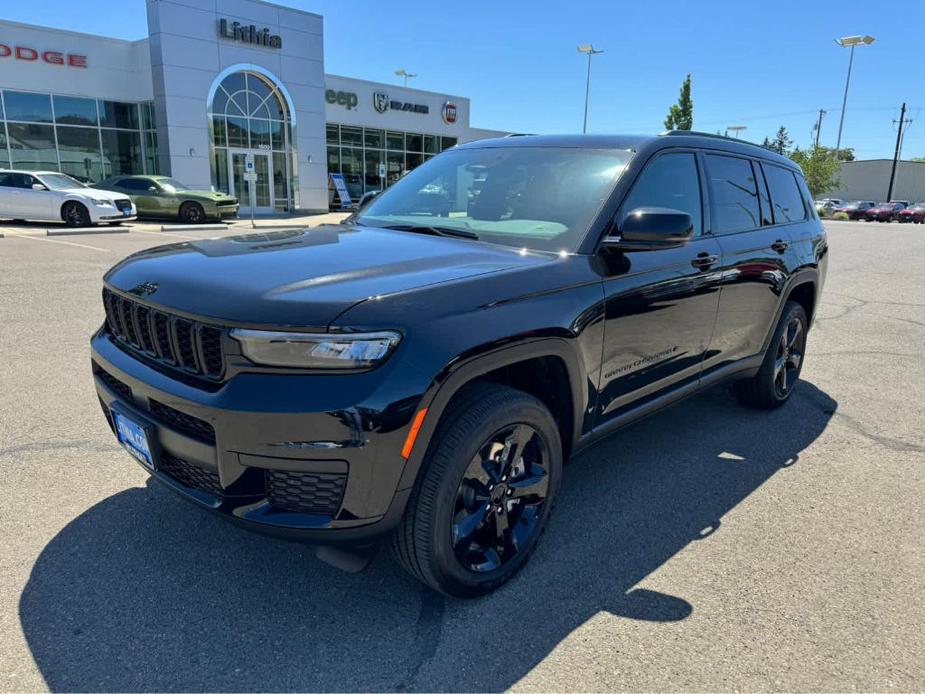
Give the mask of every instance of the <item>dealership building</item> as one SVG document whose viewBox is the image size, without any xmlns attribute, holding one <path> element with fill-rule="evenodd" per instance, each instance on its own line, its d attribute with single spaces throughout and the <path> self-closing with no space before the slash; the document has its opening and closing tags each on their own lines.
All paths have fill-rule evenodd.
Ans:
<svg viewBox="0 0 925 694">
<path fill-rule="evenodd" d="M 352 198 L 394 182 L 404 173 L 456 143 L 504 134 L 469 127 L 470 101 L 465 97 L 324 74 L 323 17 L 257 0 L 147 0 L 148 38 L 130 41 L 0 20 L 0 166 L 36 170 L 60 170 L 88 183 L 119 174 L 168 174 L 193 188 L 229 191 L 247 207 L 246 171 L 256 174 L 253 199 L 255 213 L 327 210 L 331 198 L 329 174 L 342 173 Z"/>
</svg>

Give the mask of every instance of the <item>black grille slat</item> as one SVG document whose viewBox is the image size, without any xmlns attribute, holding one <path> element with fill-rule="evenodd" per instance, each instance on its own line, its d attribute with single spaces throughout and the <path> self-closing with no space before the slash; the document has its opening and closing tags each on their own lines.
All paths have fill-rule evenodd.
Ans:
<svg viewBox="0 0 925 694">
<path fill-rule="evenodd" d="M 156 419 L 170 427 L 188 435 L 206 442 L 214 444 L 216 440 L 215 431 L 211 424 L 203 420 L 170 407 L 152 398 L 149 402 L 149 411 Z"/>
<path fill-rule="evenodd" d="M 221 496 L 223 492 L 218 475 L 214 472 L 208 470 L 168 453 L 161 455 L 158 465 L 158 471 L 166 474 L 187 487 L 200 490 L 215 496 Z"/>
<path fill-rule="evenodd" d="M 214 380 L 220 379 L 224 372 L 224 355 L 222 349 L 223 331 L 220 327 L 201 323 L 169 314 L 152 308 L 104 288 L 103 295 L 107 331 L 122 343 L 130 346 L 170 366 L 179 366 L 188 372 Z"/>
<path fill-rule="evenodd" d="M 339 473 L 313 473 L 296 471 L 266 470 L 266 487 L 268 500 L 275 508 L 286 511 L 335 517 L 341 505 L 348 475 Z"/>
<path fill-rule="evenodd" d="M 107 372 L 97 367 L 96 374 L 107 386 L 112 391 L 124 400 L 132 402 L 132 392 L 129 386 Z"/>
</svg>

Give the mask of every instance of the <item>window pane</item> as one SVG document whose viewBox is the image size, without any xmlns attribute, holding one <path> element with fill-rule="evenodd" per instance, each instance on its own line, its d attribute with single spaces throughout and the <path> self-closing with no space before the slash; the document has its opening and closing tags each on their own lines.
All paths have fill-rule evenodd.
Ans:
<svg viewBox="0 0 925 694">
<path fill-rule="evenodd" d="M 146 129 L 155 129 L 156 125 L 154 106 L 153 102 L 144 102 L 142 105 L 142 111 L 143 127 Z"/>
<path fill-rule="evenodd" d="M 227 138 L 229 147 L 235 147 L 248 148 L 248 132 L 246 119 L 233 117 L 227 117 Z"/>
<path fill-rule="evenodd" d="M 355 200 L 361 196 L 363 191 L 363 150 L 351 148 L 341 147 L 341 172 L 344 176 L 344 179 L 351 197 Z"/>
<path fill-rule="evenodd" d="M 434 154 L 438 152 L 438 137 L 433 135 L 424 135 L 424 152 L 427 153 Z"/>
<path fill-rule="evenodd" d="M 100 111 L 101 125 L 105 127 L 110 127 L 130 129 L 138 129 L 139 125 L 137 104 L 133 103 L 108 101 L 99 101 Z"/>
<path fill-rule="evenodd" d="M 328 144 L 339 144 L 338 125 L 327 125 L 326 130 L 326 138 Z"/>
<path fill-rule="evenodd" d="M 770 165 L 764 165 L 764 170 L 767 178 L 771 196 L 775 223 L 784 223 L 805 220 L 806 212 L 796 180 L 793 173 L 781 167 Z"/>
<path fill-rule="evenodd" d="M 404 133 L 389 131 L 386 135 L 386 144 L 388 149 L 400 150 L 404 150 Z"/>
<path fill-rule="evenodd" d="M 129 175 L 142 173 L 140 133 L 110 130 L 103 129 L 101 133 L 103 146 L 103 173 L 104 177 L 123 174 Z"/>
<path fill-rule="evenodd" d="M 381 190 L 381 183 L 378 170 L 380 163 L 384 163 L 383 154 L 380 150 L 367 149 L 365 152 L 365 191 Z"/>
<path fill-rule="evenodd" d="M 284 212 L 289 209 L 286 181 L 288 177 L 286 162 L 287 156 L 283 153 L 279 152 L 275 152 L 272 156 L 274 195 L 274 204 L 277 211 Z"/>
<path fill-rule="evenodd" d="M 329 173 L 341 173 L 339 148 L 337 147 L 327 147 L 327 168 Z"/>
<path fill-rule="evenodd" d="M 7 120 L 15 120 L 35 122 L 52 122 L 51 100 L 48 94 L 37 94 L 4 90 L 3 95 Z"/>
<path fill-rule="evenodd" d="M 61 171 L 83 182 L 91 181 L 95 182 L 101 180 L 102 174 L 100 151 L 99 131 L 95 128 L 89 128 L 57 126 L 58 143 Z"/>
<path fill-rule="evenodd" d="M 341 129 L 341 145 L 353 145 L 361 147 L 363 143 L 362 130 L 361 128 L 342 126 Z"/>
<path fill-rule="evenodd" d="M 753 170 L 757 177 L 757 182 L 761 207 L 761 225 L 769 225 L 773 224 L 773 219 L 771 211 L 771 204 L 768 195 L 768 186 L 761 167 L 758 163 L 753 161 Z"/>
<path fill-rule="evenodd" d="M 157 132 L 150 131 L 145 133 L 145 144 L 146 150 L 145 155 L 146 159 L 145 166 L 145 173 L 150 174 L 156 174 L 160 173 L 159 164 L 159 160 L 157 154 Z"/>
<path fill-rule="evenodd" d="M 215 149 L 213 162 L 215 170 L 214 172 L 213 185 L 217 191 L 230 192 L 228 184 L 228 173 L 227 150 L 221 149 Z"/>
<path fill-rule="evenodd" d="M 250 135 L 251 148 L 270 149 L 271 144 L 270 137 L 270 121 L 261 119 L 248 119 Z"/>
<path fill-rule="evenodd" d="M 55 121 L 59 124 L 97 126 L 98 122 L 96 100 L 72 97 L 54 96 L 54 103 Z"/>
<path fill-rule="evenodd" d="M 9 159 L 5 129 L 3 127 L 3 123 L 0 121 L 0 168 L 9 168 Z"/>
<path fill-rule="evenodd" d="M 408 133 L 405 138 L 406 142 L 406 149 L 410 151 L 419 152 L 423 151 L 423 136 L 420 134 Z"/>
<path fill-rule="evenodd" d="M 699 180 L 695 156 L 689 153 L 677 153 L 660 156 L 648 165 L 633 186 L 622 207 L 622 214 L 626 215 L 638 207 L 662 207 L 686 212 L 691 215 L 695 236 L 700 235 L 702 228 L 702 207 Z"/>
<path fill-rule="evenodd" d="M 423 159 L 423 154 L 416 152 L 406 152 L 406 170 L 410 171 L 418 166 L 422 163 Z"/>
<path fill-rule="evenodd" d="M 222 147 L 227 146 L 226 122 L 224 116 L 212 116 L 212 128 L 213 144 Z"/>
<path fill-rule="evenodd" d="M 214 94 L 210 112 L 214 114 L 224 114 L 225 112 L 228 99 L 228 93 L 220 86 Z"/>
<path fill-rule="evenodd" d="M 367 129 L 364 131 L 365 135 L 365 143 L 366 147 L 380 149 L 384 146 L 384 134 L 382 130 Z"/>
<path fill-rule="evenodd" d="M 267 100 L 265 105 L 269 111 L 271 119 L 286 120 L 287 112 L 288 111 L 277 92 L 271 98 Z"/>
<path fill-rule="evenodd" d="M 37 170 L 58 170 L 58 163 L 54 140 L 53 126 L 48 125 L 6 123 L 9 133 L 9 142 L 13 168 L 23 168 Z"/>
<path fill-rule="evenodd" d="M 760 225 L 759 210 L 756 185 L 750 161 L 745 159 L 716 155 L 706 155 L 707 167 L 715 209 L 714 231 L 719 234 L 730 233 L 756 228 Z"/>
<path fill-rule="evenodd" d="M 387 175 L 387 184 L 390 185 L 399 180 L 404 172 L 404 153 L 391 151 L 386 153 Z"/>
<path fill-rule="evenodd" d="M 263 118 L 262 113 L 258 113 L 258 109 L 263 103 L 270 96 L 271 90 L 262 79 L 252 74 L 247 74 L 247 81 L 249 93 L 248 96 L 250 111 L 250 115 L 259 115 Z"/>
<path fill-rule="evenodd" d="M 272 149 L 277 150 L 285 150 L 284 123 L 280 121 L 270 121 L 269 123 L 271 138 Z"/>
<path fill-rule="evenodd" d="M 458 140 L 457 138 L 453 137 L 447 137 L 445 136 L 441 138 L 441 151 L 445 150 L 456 145 Z"/>
</svg>

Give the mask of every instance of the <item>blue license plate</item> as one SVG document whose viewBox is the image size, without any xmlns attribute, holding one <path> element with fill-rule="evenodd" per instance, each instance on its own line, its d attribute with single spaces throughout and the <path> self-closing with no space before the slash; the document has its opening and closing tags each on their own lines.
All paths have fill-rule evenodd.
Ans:
<svg viewBox="0 0 925 694">
<path fill-rule="evenodd" d="M 127 209 L 123 209 L 123 215 L 126 216 L 131 216 L 131 208 L 125 208 Z"/>
<path fill-rule="evenodd" d="M 113 415 L 118 439 L 129 453 L 147 467 L 153 469 L 154 465 L 151 449 L 146 429 L 121 413 L 113 411 Z"/>
</svg>

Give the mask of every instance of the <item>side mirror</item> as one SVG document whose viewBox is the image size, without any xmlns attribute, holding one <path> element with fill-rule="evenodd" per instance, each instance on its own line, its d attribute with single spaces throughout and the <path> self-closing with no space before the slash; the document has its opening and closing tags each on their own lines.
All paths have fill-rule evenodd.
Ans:
<svg viewBox="0 0 925 694">
<path fill-rule="evenodd" d="M 44 191 L 48 190 L 46 186 L 40 183 L 33 183 L 31 187 L 34 190 Z"/>
<path fill-rule="evenodd" d="M 383 191 L 369 191 L 363 194 L 360 198 L 357 205 L 357 211 L 361 210 L 380 194 Z"/>
<path fill-rule="evenodd" d="M 640 207 L 632 210 L 623 218 L 616 233 L 604 239 L 604 246 L 627 250 L 654 250 L 681 246 L 689 240 L 693 232 L 693 224 L 690 214 L 675 209 L 655 207 Z"/>
<path fill-rule="evenodd" d="M 158 188 L 155 186 L 149 186 L 147 190 L 150 193 L 156 195 L 158 192 Z"/>
</svg>

